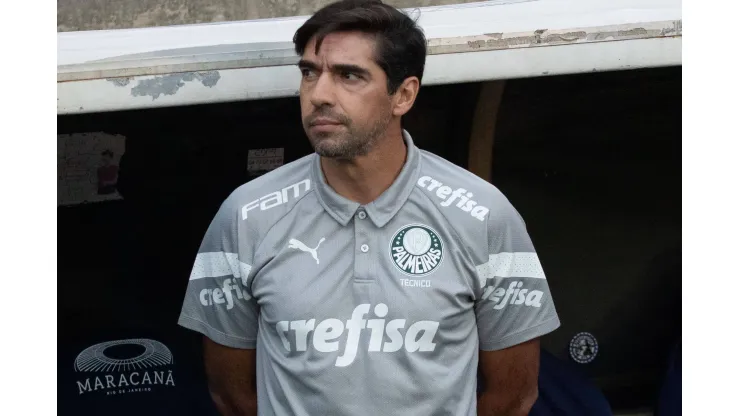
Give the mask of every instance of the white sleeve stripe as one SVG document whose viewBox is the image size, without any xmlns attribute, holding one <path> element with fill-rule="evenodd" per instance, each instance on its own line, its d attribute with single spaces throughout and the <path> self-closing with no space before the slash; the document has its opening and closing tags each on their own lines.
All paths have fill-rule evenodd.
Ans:
<svg viewBox="0 0 740 416">
<path fill-rule="evenodd" d="M 232 275 L 237 278 L 241 278 L 242 282 L 246 284 L 246 279 L 253 266 L 239 261 L 238 254 L 234 253 L 218 252 L 210 252 L 208 253 L 199 253 L 196 258 L 189 280 L 194 280 L 206 278 L 211 278 Z"/>
<path fill-rule="evenodd" d="M 533 252 L 503 252 L 489 255 L 489 259 L 486 263 L 476 266 L 479 279 L 479 283 L 481 288 L 485 286 L 488 279 L 492 279 L 496 277 L 503 278 L 515 277 L 545 279 L 545 275 L 539 260 L 537 254 Z"/>
</svg>

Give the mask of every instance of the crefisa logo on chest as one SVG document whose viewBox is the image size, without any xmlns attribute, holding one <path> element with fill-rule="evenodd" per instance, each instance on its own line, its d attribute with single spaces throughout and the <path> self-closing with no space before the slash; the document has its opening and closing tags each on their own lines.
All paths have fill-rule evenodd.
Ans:
<svg viewBox="0 0 740 416">
<path fill-rule="evenodd" d="M 393 262 L 398 269 L 405 274 L 412 277 L 420 277 L 428 275 L 436 270 L 442 262 L 443 258 L 443 243 L 438 233 L 428 226 L 419 224 L 410 224 L 403 227 L 396 232 L 391 241 L 390 248 L 390 255 Z"/>
</svg>

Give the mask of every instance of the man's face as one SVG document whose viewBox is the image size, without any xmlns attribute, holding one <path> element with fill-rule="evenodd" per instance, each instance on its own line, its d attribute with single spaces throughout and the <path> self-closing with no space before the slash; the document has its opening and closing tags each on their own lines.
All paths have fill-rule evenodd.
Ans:
<svg viewBox="0 0 740 416">
<path fill-rule="evenodd" d="M 388 94 L 386 74 L 375 62 L 375 41 L 372 36 L 358 32 L 338 32 L 325 36 L 318 54 L 315 53 L 315 38 L 309 41 L 299 65 L 302 74 L 300 97 L 303 126 L 310 141 L 316 152 L 322 156 L 341 159 L 349 159 L 367 154 L 386 130 L 392 118 L 393 96 Z"/>
</svg>

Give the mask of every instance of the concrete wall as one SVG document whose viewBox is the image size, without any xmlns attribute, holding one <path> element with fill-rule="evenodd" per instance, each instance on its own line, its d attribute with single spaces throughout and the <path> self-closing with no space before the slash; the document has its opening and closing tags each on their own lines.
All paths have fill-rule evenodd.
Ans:
<svg viewBox="0 0 740 416">
<path fill-rule="evenodd" d="M 126 0 L 122 1 L 108 0 L 57 0 L 57 28 L 58 32 L 73 31 L 133 28 L 216 22 L 246 20 L 266 18 L 309 15 L 335 0 Z M 386 0 L 386 3 L 402 8 L 475 2 L 475 0 Z"/>
</svg>

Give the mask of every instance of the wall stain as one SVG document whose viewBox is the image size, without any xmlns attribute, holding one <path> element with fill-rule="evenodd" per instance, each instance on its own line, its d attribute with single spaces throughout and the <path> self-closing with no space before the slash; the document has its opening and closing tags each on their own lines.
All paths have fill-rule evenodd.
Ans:
<svg viewBox="0 0 740 416">
<path fill-rule="evenodd" d="M 494 33 L 486 33 L 485 36 L 491 37 L 495 39 L 502 39 L 503 35 L 503 32 L 498 32 Z"/>
<path fill-rule="evenodd" d="M 58 0 L 57 5 L 57 32 L 148 27 L 247 20 L 281 17 L 309 15 L 335 0 L 157 0 L 131 0 L 125 1 L 103 0 Z M 385 3 L 402 8 L 433 6 L 477 2 L 481 0 L 386 0 Z"/>
<path fill-rule="evenodd" d="M 163 75 L 148 79 L 139 81 L 137 86 L 131 88 L 131 95 L 135 97 L 140 96 L 151 96 L 153 101 L 163 95 L 175 95 L 178 91 L 187 82 L 199 81 L 204 86 L 211 88 L 217 84 L 221 77 L 219 71 L 205 71 L 203 72 L 193 72 Z"/>
<path fill-rule="evenodd" d="M 579 31 L 577 32 L 568 32 L 561 34 L 552 34 L 545 37 L 542 43 L 568 43 L 573 42 L 587 38 L 587 33 L 584 31 Z"/>
<path fill-rule="evenodd" d="M 661 35 L 666 36 L 681 36 L 682 34 L 682 21 L 674 21 L 673 23 L 673 27 L 671 28 L 665 28 L 661 31 Z"/>
<path fill-rule="evenodd" d="M 605 31 L 596 33 L 592 33 L 588 35 L 587 40 L 603 40 L 611 38 L 616 39 L 620 39 L 634 37 L 656 37 L 663 36 L 662 30 L 647 30 L 643 28 L 636 28 L 629 30 Z"/>
<path fill-rule="evenodd" d="M 488 33 L 484 35 L 489 39 L 467 40 L 467 48 L 472 49 L 505 49 L 513 47 L 555 45 L 572 43 L 580 41 L 598 41 L 612 39 L 618 40 L 639 37 L 650 37 L 681 36 L 681 21 L 673 23 L 673 28 L 655 29 L 636 28 L 627 30 L 601 31 L 597 32 L 578 31 L 547 34 L 548 29 L 542 29 L 536 30 L 530 35 L 519 36 L 504 38 L 502 33 Z M 455 45 L 433 47 L 441 52 L 455 48 Z"/>
<path fill-rule="evenodd" d="M 114 84 L 115 86 L 120 87 L 124 87 L 128 85 L 130 83 L 131 79 L 130 77 L 122 77 L 118 78 L 111 78 L 105 79 L 108 81 Z"/>
</svg>

